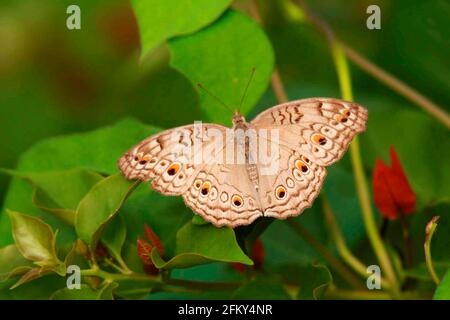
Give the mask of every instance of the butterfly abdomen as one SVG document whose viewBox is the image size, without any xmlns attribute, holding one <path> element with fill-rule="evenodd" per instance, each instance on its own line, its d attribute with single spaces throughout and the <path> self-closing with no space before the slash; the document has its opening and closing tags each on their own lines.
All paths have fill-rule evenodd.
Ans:
<svg viewBox="0 0 450 320">
<path fill-rule="evenodd" d="M 255 187 L 256 188 L 260 187 L 259 186 L 259 178 L 258 169 L 256 165 L 257 164 L 247 164 L 246 167 L 249 179 Z"/>
</svg>

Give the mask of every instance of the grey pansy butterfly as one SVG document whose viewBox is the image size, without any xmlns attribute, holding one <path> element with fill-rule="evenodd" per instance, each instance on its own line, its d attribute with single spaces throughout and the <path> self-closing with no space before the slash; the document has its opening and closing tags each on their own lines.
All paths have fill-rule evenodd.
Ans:
<svg viewBox="0 0 450 320">
<path fill-rule="evenodd" d="M 320 190 L 326 175 L 326 167 L 340 159 L 354 136 L 364 131 L 368 113 L 366 109 L 355 103 L 329 98 L 311 98 L 281 104 L 264 111 L 250 122 L 246 122 L 244 117 L 237 112 L 233 117 L 233 125 L 232 129 L 216 124 L 194 124 L 167 130 L 149 137 L 134 147 L 119 159 L 119 167 L 126 178 L 152 181 L 151 186 L 163 195 L 182 195 L 186 205 L 206 220 L 219 227 L 223 226 L 234 227 L 249 224 L 261 216 L 283 219 L 298 215 L 306 208 L 310 207 Z"/>
</svg>

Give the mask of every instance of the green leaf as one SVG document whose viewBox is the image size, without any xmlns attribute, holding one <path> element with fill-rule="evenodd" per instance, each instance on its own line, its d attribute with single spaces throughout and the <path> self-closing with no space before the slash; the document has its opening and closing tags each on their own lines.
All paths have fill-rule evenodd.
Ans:
<svg viewBox="0 0 450 320">
<path fill-rule="evenodd" d="M 33 268 L 21 276 L 21 278 L 12 286 L 9 288 L 12 290 L 24 284 L 40 277 L 44 274 L 50 272 L 48 271 L 47 271 L 44 273 L 41 272 L 41 268 Z"/>
<path fill-rule="evenodd" d="M 286 291 L 283 286 L 280 280 L 276 278 L 270 277 L 263 277 L 261 276 L 256 278 L 245 284 L 234 292 L 232 296 L 232 300 L 248 300 L 246 299 L 255 300 L 290 300 L 291 298 Z"/>
<path fill-rule="evenodd" d="M 209 222 L 205 220 L 199 215 L 194 215 L 192 218 L 192 223 L 196 225 L 200 225 L 209 224 Z"/>
<path fill-rule="evenodd" d="M 0 299 L 17 300 L 28 300 L 45 299 L 49 299 L 52 293 L 66 285 L 66 279 L 60 276 L 53 273 L 54 274 L 49 274 L 44 277 L 40 277 L 29 282 L 23 284 L 11 291 L 10 288 L 18 280 L 14 279 L 10 279 L 6 281 L 0 283 Z"/>
<path fill-rule="evenodd" d="M 153 0 L 148 0 L 144 1 L 138 0 L 133 0 L 132 3 L 138 22 L 140 34 L 142 51 L 142 56 L 148 53 L 159 44 L 169 38 L 194 32 L 205 26 L 216 19 L 229 5 L 233 1 L 229 0 L 217 0 L 213 1 L 207 0 L 198 0 L 194 1 L 188 0 L 167 0 L 163 1 Z"/>
<path fill-rule="evenodd" d="M 364 223 L 361 212 L 358 198 L 355 196 L 356 192 L 353 175 L 351 171 L 346 169 L 343 163 L 337 163 L 329 168 L 323 189 L 323 191 L 326 195 L 335 216 L 337 224 L 343 235 L 347 245 L 351 248 L 355 248 L 366 235 Z M 320 199 L 316 199 L 316 204 L 319 208 L 322 206 Z M 327 225 L 325 231 L 330 232 Z M 330 244 L 334 247 L 334 243 Z M 322 217 L 324 215 L 319 213 Z"/>
<path fill-rule="evenodd" d="M 450 300 L 450 269 L 448 269 L 445 275 L 438 286 L 434 294 L 433 299 L 434 300 Z"/>
<path fill-rule="evenodd" d="M 96 184 L 86 196 L 81 201 L 77 210 L 76 221 L 75 227 L 79 238 L 89 245 L 91 252 L 94 252 L 99 239 L 104 229 L 115 216 L 125 200 L 132 191 L 139 183 L 138 181 L 128 181 L 119 173 L 105 178 Z"/>
<path fill-rule="evenodd" d="M 40 142 L 23 154 L 17 168 L 21 172 L 42 172 L 68 170 L 79 168 L 110 174 L 117 172 L 117 159 L 132 146 L 143 139 L 159 130 L 134 120 L 127 119 L 119 122 L 114 125 L 106 127 L 86 133 L 75 134 L 51 138 Z M 75 239 L 76 235 L 72 228 L 57 219 L 52 219 L 48 214 L 38 210 L 32 202 L 32 190 L 28 184 L 19 178 L 13 178 L 4 202 L 4 208 L 8 208 L 35 216 L 43 218 L 55 228 L 61 231 L 61 235 L 58 239 L 59 244 L 70 245 Z M 0 246 L 13 243 L 10 222 L 3 211 L 0 215 Z"/>
<path fill-rule="evenodd" d="M 184 226 L 186 222 L 193 218 L 192 212 L 185 204 L 181 197 L 167 197 L 151 190 L 147 183 L 141 183 L 127 200 L 121 210 L 121 214 L 124 218 L 127 226 L 127 239 L 135 245 L 138 236 L 142 236 L 144 231 L 144 224 L 147 224 L 160 238 L 164 246 L 166 256 L 172 256 L 175 254 L 176 236 L 179 229 Z"/>
<path fill-rule="evenodd" d="M 332 276 L 327 266 L 317 262 L 313 262 L 305 265 L 301 265 L 294 263 L 280 265 L 272 271 L 283 278 L 285 282 L 298 285 L 300 290 L 294 294 L 296 299 L 307 300 L 316 300 L 321 298 L 326 290 L 333 281 Z"/>
<path fill-rule="evenodd" d="M 39 266 L 54 266 L 60 263 L 56 253 L 55 242 L 56 237 L 50 226 L 39 219 L 16 212 L 8 210 L 8 213 L 12 221 L 13 231 L 13 235 L 18 249 L 25 258 L 32 261 Z"/>
<path fill-rule="evenodd" d="M 0 281 L 19 275 L 23 274 L 27 272 L 32 268 L 32 264 L 29 260 L 25 259 L 23 255 L 19 252 L 15 244 L 11 244 L 0 249 Z"/>
<path fill-rule="evenodd" d="M 72 169 L 68 170 L 33 173 L 25 173 L 9 170 L 7 172 L 12 175 L 29 181 L 33 188 L 33 203 L 40 209 L 44 211 L 49 212 L 55 215 L 71 225 L 74 225 L 75 215 L 76 209 L 80 201 L 91 188 L 95 184 L 102 179 L 102 176 L 94 172 L 81 169 Z"/>
<path fill-rule="evenodd" d="M 243 105 L 240 110 L 244 115 L 254 106 L 266 89 L 270 80 L 274 63 L 274 56 L 270 42 L 259 26 L 245 15 L 236 11 L 230 10 L 212 25 L 194 34 L 184 37 L 180 37 L 169 41 L 169 45 L 172 56 L 171 65 L 185 75 L 195 86 L 198 82 L 234 109 L 237 109 L 249 78 L 253 67 L 255 67 L 256 71 Z M 230 111 L 218 104 L 216 100 L 209 95 L 201 91 L 200 96 L 201 107 L 210 120 L 220 123 L 229 123 L 231 118 Z"/>
<path fill-rule="evenodd" d="M 119 285 L 117 283 L 113 282 L 106 282 L 102 287 L 100 290 L 98 298 L 100 300 L 114 300 L 114 292 Z"/>
<path fill-rule="evenodd" d="M 89 286 L 85 284 L 81 284 L 81 285 L 80 289 L 72 289 L 64 288 L 57 291 L 52 294 L 50 298 L 52 300 L 98 300 L 99 295 L 100 294 L 89 287 Z"/>
<path fill-rule="evenodd" d="M 312 265 L 306 268 L 302 268 L 299 273 L 301 279 L 299 283 L 300 285 L 300 290 L 298 298 L 304 300 L 316 300 L 321 298 L 323 294 L 332 282 L 332 277 L 330 272 L 326 266 L 321 264 L 313 263 Z"/>
<path fill-rule="evenodd" d="M 122 261 L 121 251 L 126 239 L 126 232 L 127 234 L 126 226 L 122 217 L 123 216 L 117 215 L 105 229 L 103 234 L 101 238 L 102 243 L 105 245 L 112 257 L 118 261 Z"/>
<path fill-rule="evenodd" d="M 216 261 L 227 262 L 237 262 L 249 265 L 253 264 L 252 260 L 247 257 L 239 246 L 236 240 L 235 235 L 233 230 L 228 228 L 217 228 L 211 225 L 195 225 L 190 221 L 177 232 L 176 247 L 176 254 L 173 258 L 166 262 L 159 256 L 157 250 L 153 249 L 151 257 L 153 262 L 157 268 L 163 269 L 180 268 L 185 268 L 197 265 Z"/>
</svg>

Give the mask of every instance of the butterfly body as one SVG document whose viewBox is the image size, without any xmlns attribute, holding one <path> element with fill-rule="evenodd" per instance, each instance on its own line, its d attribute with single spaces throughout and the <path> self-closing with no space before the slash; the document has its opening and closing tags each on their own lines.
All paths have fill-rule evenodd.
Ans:
<svg viewBox="0 0 450 320">
<path fill-rule="evenodd" d="M 119 159 L 119 167 L 127 179 L 151 180 L 153 189 L 165 195 L 182 195 L 185 202 L 193 211 L 217 226 L 226 226 L 233 227 L 249 224 L 259 217 L 265 216 L 283 219 L 300 214 L 304 209 L 311 206 L 321 187 L 326 174 L 326 167 L 341 158 L 353 137 L 358 133 L 364 131 L 368 112 L 358 104 L 330 98 L 313 98 L 289 102 L 267 109 L 250 122 L 237 112 L 232 118 L 233 128 L 228 128 L 215 124 L 195 124 L 167 130 L 145 139 Z"/>
</svg>

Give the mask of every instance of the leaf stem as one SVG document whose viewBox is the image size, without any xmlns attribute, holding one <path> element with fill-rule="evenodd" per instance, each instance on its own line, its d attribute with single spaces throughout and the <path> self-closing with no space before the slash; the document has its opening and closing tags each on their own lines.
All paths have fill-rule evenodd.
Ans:
<svg viewBox="0 0 450 320">
<path fill-rule="evenodd" d="M 143 274 L 134 273 L 130 274 L 116 274 L 107 272 L 97 267 L 94 267 L 90 269 L 81 270 L 81 276 L 92 276 L 99 277 L 105 280 L 110 281 L 132 280 L 141 281 L 152 282 L 155 286 L 161 284 L 161 280 L 157 277 L 153 277 Z"/>
<path fill-rule="evenodd" d="M 370 195 L 363 167 L 358 137 L 356 136 L 350 146 L 350 152 L 356 187 L 366 229 L 368 236 L 377 257 L 385 273 L 394 294 L 398 293 L 399 287 L 398 280 L 386 249 L 382 240 L 378 232 L 371 204 Z M 333 31 L 327 24 L 308 9 L 303 0 L 297 0 L 297 3 L 304 13 L 308 20 L 312 22 L 326 37 L 331 48 L 343 99 L 352 101 L 353 97 L 350 72 L 346 57 L 340 44 L 334 35 Z"/>
<path fill-rule="evenodd" d="M 434 216 L 429 222 L 426 226 L 425 233 L 424 249 L 426 265 L 427 269 L 436 285 L 439 285 L 440 281 L 440 280 L 434 268 L 431 255 L 431 241 L 436 229 L 438 220 L 439 220 L 439 216 Z"/>
<path fill-rule="evenodd" d="M 334 213 L 328 201 L 325 196 L 322 196 L 322 206 L 325 217 L 326 223 L 329 228 L 338 252 L 344 261 L 356 272 L 363 278 L 367 278 L 367 266 L 363 263 L 355 256 L 353 254 L 347 246 L 344 238 L 337 223 Z M 386 280 L 382 278 L 381 282 L 384 284 L 384 288 L 389 289 L 390 285 Z"/>
<path fill-rule="evenodd" d="M 283 103 L 288 101 L 288 97 L 285 89 L 279 72 L 277 68 L 275 67 L 272 74 L 271 81 L 271 86 L 273 90 L 278 103 Z M 256 0 L 251 0 L 249 6 L 250 14 L 255 21 L 262 26 L 264 26 L 264 22 L 259 11 L 258 5 Z"/>
<path fill-rule="evenodd" d="M 361 156 L 359 140 L 356 136 L 350 146 L 350 152 L 352 165 L 355 179 L 355 183 L 366 229 L 368 236 L 376 255 L 395 293 L 398 291 L 399 286 L 395 272 L 389 256 L 382 240 L 378 232 L 377 225 L 375 221 L 370 198 L 370 193 L 368 188 L 363 166 Z M 344 100 L 353 101 L 353 97 L 350 72 L 346 57 L 340 46 L 340 43 L 335 39 L 330 43 L 341 90 L 341 94 Z"/>
<path fill-rule="evenodd" d="M 341 47 L 348 57 L 351 60 L 362 69 L 381 82 L 420 107 L 434 117 L 448 128 L 450 128 L 450 116 L 444 109 L 433 102 L 428 98 L 391 74 L 374 64 L 351 48 L 347 45 L 341 43 Z"/>
<path fill-rule="evenodd" d="M 276 67 L 273 71 L 271 81 L 271 85 L 278 103 L 283 103 L 288 101 L 288 97 L 284 88 L 283 82 L 281 80 L 280 74 L 277 68 Z"/>
<path fill-rule="evenodd" d="M 285 220 L 291 228 L 301 237 L 309 243 L 316 251 L 320 253 L 323 258 L 330 264 L 330 266 L 352 285 L 353 287 L 362 289 L 365 288 L 362 284 L 360 280 L 340 261 L 334 257 L 328 249 L 324 246 L 310 233 L 299 223 L 293 219 Z"/>
</svg>

